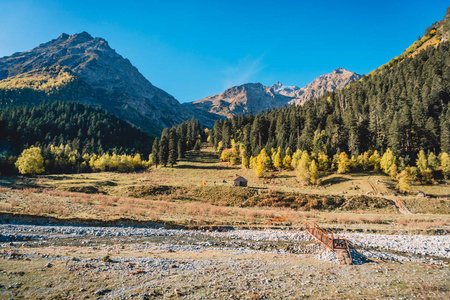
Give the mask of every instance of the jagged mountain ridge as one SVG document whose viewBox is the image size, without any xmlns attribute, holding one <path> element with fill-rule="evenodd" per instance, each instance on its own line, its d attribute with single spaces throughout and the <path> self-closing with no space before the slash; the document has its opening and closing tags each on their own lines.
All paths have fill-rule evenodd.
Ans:
<svg viewBox="0 0 450 300">
<path fill-rule="evenodd" d="M 194 110 L 212 113 L 220 116 L 229 118 L 236 114 L 255 113 L 269 109 L 295 104 L 301 105 L 311 98 L 319 97 L 325 93 L 325 92 L 343 88 L 353 81 L 359 80 L 361 76 L 353 72 L 341 68 L 337 68 L 332 72 L 318 77 L 305 87 L 300 88 L 296 86 L 284 86 L 279 82 L 269 87 L 267 87 L 259 83 L 249 83 L 227 89 L 222 93 L 207 97 L 197 101 L 184 104 Z"/>
<path fill-rule="evenodd" d="M 72 35 L 63 34 L 56 39 L 42 44 L 31 50 L 14 54 L 7 57 L 0 58 L 0 80 L 10 80 L 15 77 L 39 70 L 57 66 L 66 67 L 77 77 L 93 89 L 90 93 L 81 95 L 75 101 L 102 107 L 111 113 L 137 126 L 150 133 L 157 134 L 162 128 L 176 125 L 190 118 L 192 114 L 173 97 L 164 91 L 154 86 L 131 64 L 129 60 L 124 58 L 111 48 L 106 40 L 99 38 L 94 38 L 86 32 Z"/>
</svg>

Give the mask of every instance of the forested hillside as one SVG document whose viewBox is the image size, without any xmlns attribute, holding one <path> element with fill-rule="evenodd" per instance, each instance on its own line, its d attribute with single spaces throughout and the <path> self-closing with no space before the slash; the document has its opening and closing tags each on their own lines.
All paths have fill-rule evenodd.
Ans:
<svg viewBox="0 0 450 300">
<path fill-rule="evenodd" d="M 245 116 L 236 116 L 228 120 L 220 120 L 215 123 L 212 133 L 215 148 L 230 148 L 232 140 L 242 143 L 247 158 L 258 155 L 263 147 L 267 150 L 280 147 L 283 153 L 288 147 L 294 151 L 298 149 L 318 153 L 323 152 L 330 156 L 344 151 L 355 156 L 369 150 L 377 150 L 383 154 L 390 147 L 395 156 L 403 158 L 405 164 L 413 164 L 420 150 L 436 154 L 450 151 L 450 67 L 449 42 L 444 42 L 435 47 L 429 47 L 414 56 L 405 57 L 402 61 L 394 61 L 392 67 L 365 77 L 342 90 L 328 93 L 319 98 L 308 101 L 302 106 L 291 106 L 258 114 L 255 118 L 252 114 Z"/>
<path fill-rule="evenodd" d="M 0 134 L 1 152 L 8 154 L 17 155 L 24 149 L 32 145 L 40 146 L 44 151 L 52 145 L 57 146 L 61 144 L 69 145 L 71 149 L 82 154 L 101 154 L 105 153 L 130 154 L 139 153 L 147 155 L 151 152 L 152 138 L 145 133 L 101 109 L 72 102 L 51 101 L 53 102 L 44 102 L 36 106 L 9 106 L 3 105 L 0 111 Z"/>
<path fill-rule="evenodd" d="M 0 81 L 0 104 L 2 107 L 7 106 L 36 105 L 44 101 L 55 101 L 59 100 L 79 102 L 79 99 L 94 98 L 94 93 L 91 87 L 86 84 L 71 72 L 67 67 L 53 66 L 35 70 L 5 79 Z"/>
</svg>

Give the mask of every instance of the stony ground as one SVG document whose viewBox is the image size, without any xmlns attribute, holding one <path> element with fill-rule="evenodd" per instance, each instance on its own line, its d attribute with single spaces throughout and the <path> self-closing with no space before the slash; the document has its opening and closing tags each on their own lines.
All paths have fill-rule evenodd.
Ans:
<svg viewBox="0 0 450 300">
<path fill-rule="evenodd" d="M 306 298 L 381 299 L 385 298 L 406 299 L 417 298 L 448 299 L 450 295 L 450 235 L 441 236 L 360 234 L 352 233 L 344 234 L 363 257 L 359 258 L 354 250 L 355 265 L 339 265 L 333 252 L 324 251 L 304 232 L 284 230 L 232 230 L 221 232 L 178 230 L 158 228 L 60 226 L 42 226 L 11 224 L 1 224 L 0 229 L 0 299 L 62 299 L 66 298 L 140 299 L 180 297 L 186 299 L 288 299 Z"/>
</svg>

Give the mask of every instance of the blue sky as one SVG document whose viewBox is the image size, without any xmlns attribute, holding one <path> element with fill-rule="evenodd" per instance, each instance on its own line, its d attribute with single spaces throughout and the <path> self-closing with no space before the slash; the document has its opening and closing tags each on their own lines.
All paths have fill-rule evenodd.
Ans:
<svg viewBox="0 0 450 300">
<path fill-rule="evenodd" d="M 93 36 L 105 38 L 112 48 L 131 61 L 150 82 L 171 94 L 181 102 L 192 101 L 220 92 L 229 87 L 249 82 L 260 82 L 266 86 L 279 81 L 287 85 L 304 86 L 318 76 L 340 67 L 362 74 L 367 74 L 400 53 L 424 33 L 425 28 L 444 17 L 449 1 L 325 1 L 271 1 L 267 0 L 251 1 L 193 1 L 104 1 L 0 0 L 0 57 L 27 50 L 57 37 L 62 33 L 72 34 L 87 31 Z"/>
</svg>

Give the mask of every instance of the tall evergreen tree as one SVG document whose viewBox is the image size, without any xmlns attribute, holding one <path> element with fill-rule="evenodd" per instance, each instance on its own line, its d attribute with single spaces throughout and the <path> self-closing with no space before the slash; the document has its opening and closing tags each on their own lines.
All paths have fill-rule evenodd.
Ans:
<svg viewBox="0 0 450 300">
<path fill-rule="evenodd" d="M 169 129 L 165 128 L 162 133 L 161 138 L 159 145 L 159 158 L 160 164 L 164 165 L 164 167 L 167 166 L 169 155 Z"/>
<path fill-rule="evenodd" d="M 169 146 L 168 165 L 169 163 L 172 168 L 175 165 L 178 157 L 177 148 L 178 148 L 176 131 L 174 127 L 173 129 L 170 130 L 169 137 Z"/>
<path fill-rule="evenodd" d="M 158 138 L 156 138 L 153 143 L 152 148 L 152 163 L 155 165 L 156 169 L 160 161 L 159 150 L 159 142 Z"/>
</svg>

